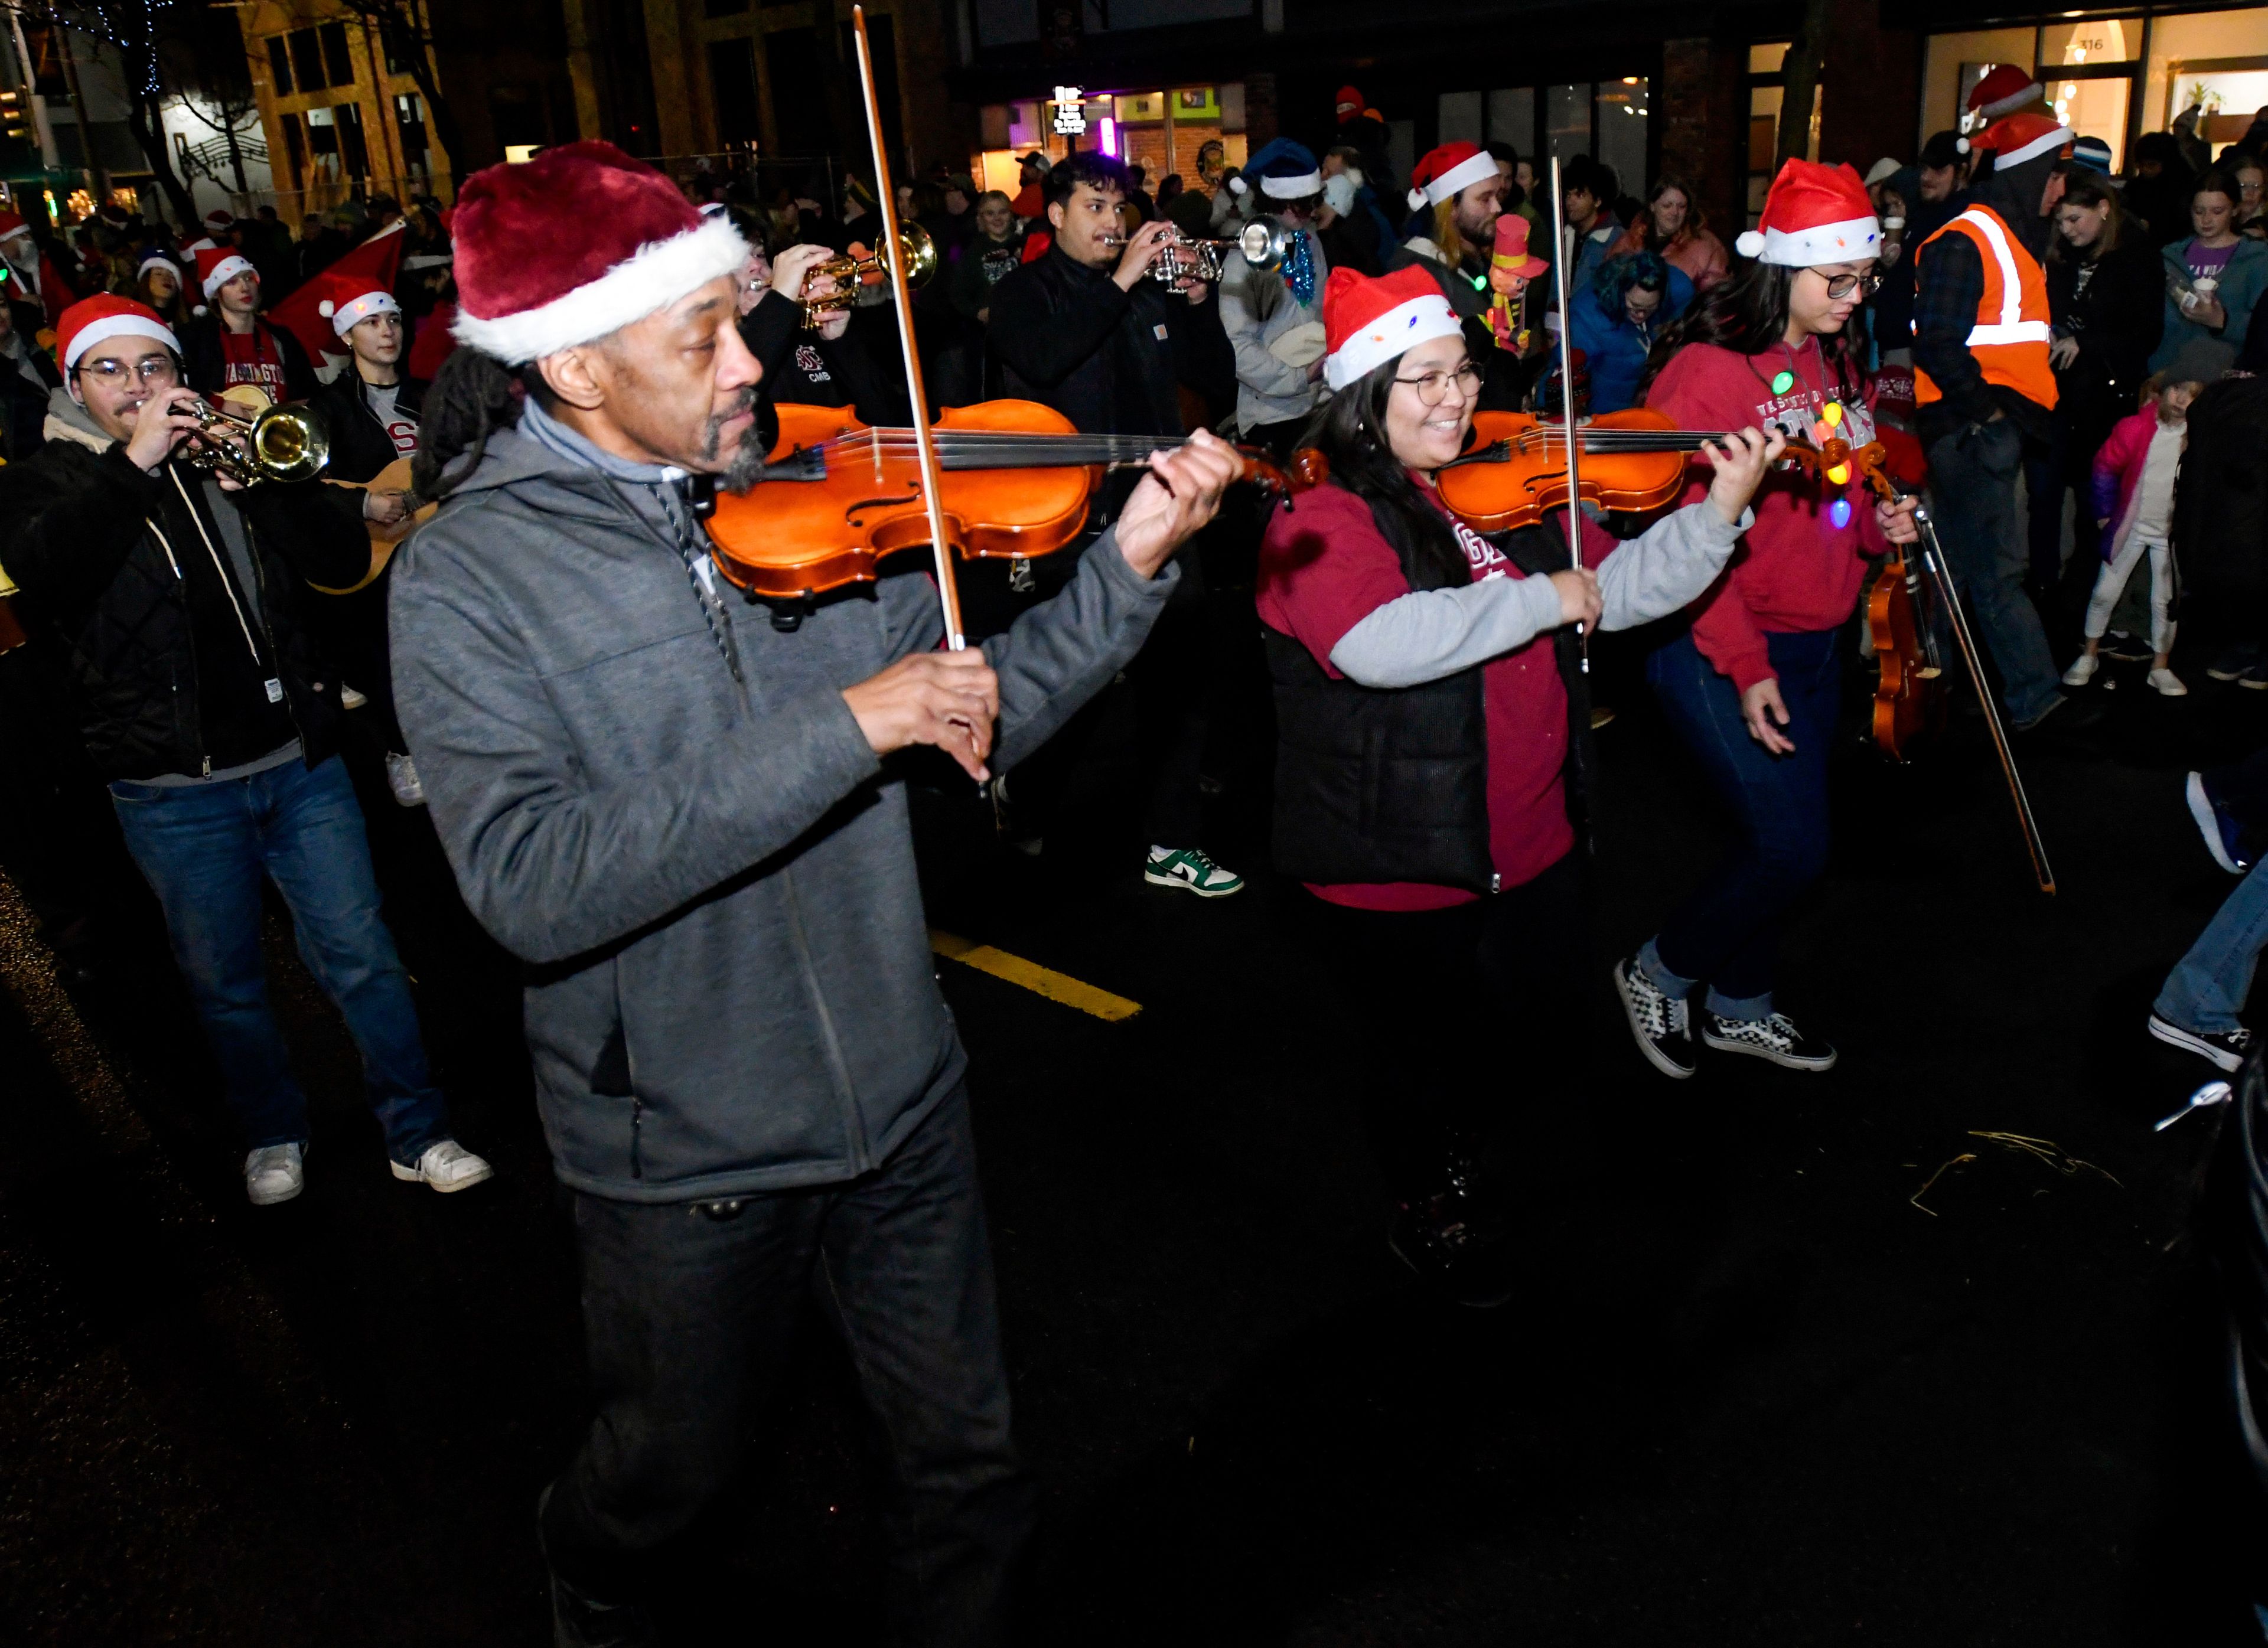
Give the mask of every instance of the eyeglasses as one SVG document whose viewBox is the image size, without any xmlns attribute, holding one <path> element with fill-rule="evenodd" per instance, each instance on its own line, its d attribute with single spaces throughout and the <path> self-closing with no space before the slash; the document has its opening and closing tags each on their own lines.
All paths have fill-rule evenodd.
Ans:
<svg viewBox="0 0 2268 1648">
<path fill-rule="evenodd" d="M 1438 369 L 1408 378 L 1397 377 L 1392 381 L 1413 387 L 1421 404 L 1428 408 L 1439 407 L 1446 398 L 1449 383 L 1453 379 L 1457 385 L 1462 398 L 1469 400 L 1476 397 L 1484 381 L 1484 374 L 1476 364 L 1468 359 L 1453 371 Z"/>
<path fill-rule="evenodd" d="M 145 386 L 158 381 L 170 381 L 174 376 L 174 364 L 170 356 L 151 356 L 132 364 L 107 358 L 82 363 L 76 370 L 84 376 L 89 376 L 107 386 L 119 386 L 131 376 Z"/>
<path fill-rule="evenodd" d="M 1859 292 L 1862 298 L 1870 298 L 1882 283 L 1882 276 L 1875 273 L 1847 274 L 1828 278 L 1827 293 L 1831 300 L 1840 300 L 1852 295 L 1854 291 Z"/>
</svg>

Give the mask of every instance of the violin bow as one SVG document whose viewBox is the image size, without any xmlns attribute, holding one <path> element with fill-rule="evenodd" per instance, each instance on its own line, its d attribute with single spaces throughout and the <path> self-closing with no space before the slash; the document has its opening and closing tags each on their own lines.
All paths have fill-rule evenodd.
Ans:
<svg viewBox="0 0 2268 1648">
<path fill-rule="evenodd" d="M 1944 560 L 1929 504 L 1917 497 L 1914 518 L 1919 535 L 1919 560 L 1942 607 L 1984 711 L 1984 719 L 2010 790 L 2035 876 L 2042 893 L 2052 895 L 2058 889 L 2035 816 L 2015 763 L 2014 752 L 1963 603 Z M 1878 443 L 1852 451 L 1849 457 L 1879 495 L 1894 503 L 1909 495 L 1889 467 L 1887 455 Z"/>
<path fill-rule="evenodd" d="M 863 6 L 853 4 L 852 17 L 866 124 L 877 173 L 878 206 L 882 218 L 881 246 L 891 285 L 912 414 L 911 427 L 920 469 L 946 648 L 956 652 L 967 648 L 953 563 L 953 549 L 942 511 L 940 470 L 915 338 L 909 291 L 906 279 L 895 195 L 888 163 Z"/>
<path fill-rule="evenodd" d="M 1579 470 L 1580 441 L 1573 403 L 1574 384 L 1572 360 L 1572 326 L 1567 267 L 1575 254 L 1566 237 L 1560 158 L 1554 152 L 1550 162 L 1556 241 L 1560 254 L 1553 261 L 1555 286 L 1560 322 L 1558 336 L 1562 378 L 1562 408 L 1566 433 L 1565 441 L 1567 489 L 1567 545 L 1572 567 L 1584 568 Z M 1579 629 L 1582 643 L 1581 668 L 1588 675 L 1588 625 Z"/>
</svg>

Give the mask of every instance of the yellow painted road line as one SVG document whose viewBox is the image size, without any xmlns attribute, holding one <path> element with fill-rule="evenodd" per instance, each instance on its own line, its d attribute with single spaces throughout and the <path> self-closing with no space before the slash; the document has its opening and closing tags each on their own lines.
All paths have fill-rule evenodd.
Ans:
<svg viewBox="0 0 2268 1648">
<path fill-rule="evenodd" d="M 1122 1021 L 1140 1014 L 1141 1004 L 1003 951 L 932 929 L 929 936 L 933 953 L 1107 1021 Z"/>
</svg>

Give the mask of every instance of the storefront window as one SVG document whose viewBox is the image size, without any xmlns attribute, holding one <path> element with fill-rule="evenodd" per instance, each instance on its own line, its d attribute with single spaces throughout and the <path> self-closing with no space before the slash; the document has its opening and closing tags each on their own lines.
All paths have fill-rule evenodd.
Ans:
<svg viewBox="0 0 2268 1648">
<path fill-rule="evenodd" d="M 2242 136 L 2256 109 L 2268 105 L 2268 7 L 2159 17 L 2153 20 L 2141 117 L 2143 129 L 2164 129 L 2186 108 L 2200 105 L 2205 112 L 2198 131 L 2217 148 Z"/>
<path fill-rule="evenodd" d="M 2043 68 L 2075 67 L 2130 63 L 2139 55 L 2143 33 L 2141 18 L 2124 18 L 2049 26 L 2041 31 L 2037 61 Z"/>
<path fill-rule="evenodd" d="M 1591 87 L 1587 85 L 1550 86 L 1545 90 L 1546 129 L 1544 135 L 1544 156 L 1558 158 L 1564 163 L 1577 154 L 1588 151 L 1591 144 Z"/>
<path fill-rule="evenodd" d="M 1596 158 L 1614 170 L 1624 194 L 1642 195 L 1648 180 L 1648 129 L 1650 122 L 1649 82 L 1645 77 L 1625 77 L 1618 81 L 1600 83 L 1595 92 L 1597 143 Z"/>
<path fill-rule="evenodd" d="M 1036 99 L 990 107 L 982 112 L 983 129 L 995 140 L 1005 130 L 1006 146 L 985 150 L 978 156 L 976 170 L 981 187 L 1016 195 L 1021 155 L 1035 149 L 1057 161 L 1078 150 L 1107 151 L 1145 169 L 1145 186 L 1153 192 L 1165 176 L 1178 173 L 1190 188 L 1217 188 L 1220 168 L 1241 166 L 1247 155 L 1242 83 L 1086 96 L 1079 106 L 1086 129 L 1075 135 L 1057 132 L 1054 102 Z M 1218 145 L 1217 156 L 1205 153 L 1208 144 Z"/>
</svg>

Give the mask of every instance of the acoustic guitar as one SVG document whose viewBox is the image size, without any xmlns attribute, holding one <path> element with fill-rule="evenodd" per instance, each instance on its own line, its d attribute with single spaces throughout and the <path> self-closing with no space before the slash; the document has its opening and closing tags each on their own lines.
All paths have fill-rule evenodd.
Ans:
<svg viewBox="0 0 2268 1648">
<path fill-rule="evenodd" d="M 355 584 L 341 587 L 310 585 L 325 594 L 351 594 L 369 586 L 381 574 L 395 549 L 416 526 L 431 518 L 438 511 L 438 504 L 426 501 L 391 526 L 366 520 L 371 546 L 371 563 L 365 574 Z M 412 493 L 410 457 L 399 457 L 366 482 L 351 482 L 324 477 L 331 484 L 355 489 Z"/>
</svg>

